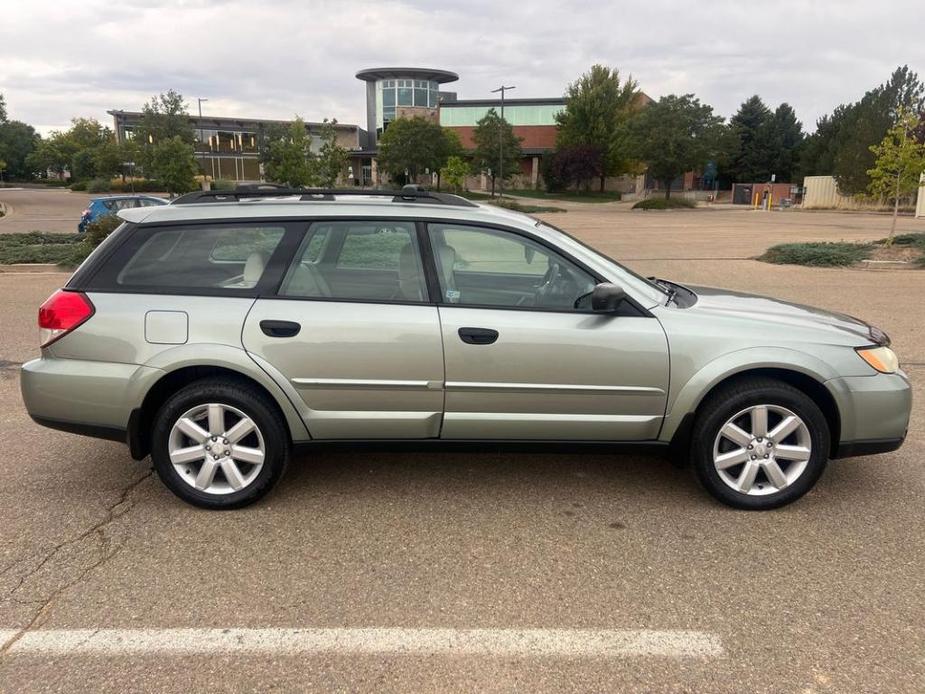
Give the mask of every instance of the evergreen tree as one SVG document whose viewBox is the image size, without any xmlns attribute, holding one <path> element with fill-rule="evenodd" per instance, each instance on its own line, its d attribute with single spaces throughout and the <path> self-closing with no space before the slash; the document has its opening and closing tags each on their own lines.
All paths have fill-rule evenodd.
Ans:
<svg viewBox="0 0 925 694">
<path fill-rule="evenodd" d="M 875 156 L 870 147 L 881 142 L 897 121 L 901 111 L 919 113 L 925 105 L 925 86 L 906 65 L 895 70 L 889 81 L 867 92 L 857 103 L 845 108 L 835 140 L 835 153 L 832 172 L 842 193 L 851 195 L 865 193 L 870 182 L 869 170 L 874 168 Z"/>
<path fill-rule="evenodd" d="M 787 182 L 794 181 L 799 157 L 805 138 L 801 122 L 797 118 L 795 112 L 791 106 L 785 102 L 779 105 L 773 115 L 769 124 L 770 134 L 770 151 L 771 155 L 769 163 L 770 173 L 776 175 L 776 181 Z"/>
<path fill-rule="evenodd" d="M 737 112 L 730 120 L 730 128 L 735 136 L 735 150 L 731 159 L 729 172 L 733 180 L 740 182 L 757 182 L 769 180 L 774 156 L 772 140 L 772 126 L 773 114 L 758 95 L 754 95 L 742 104 Z"/>
</svg>

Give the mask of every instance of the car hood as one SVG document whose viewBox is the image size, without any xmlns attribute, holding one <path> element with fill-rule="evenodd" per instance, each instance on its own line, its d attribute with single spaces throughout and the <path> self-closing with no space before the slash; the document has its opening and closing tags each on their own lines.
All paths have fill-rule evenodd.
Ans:
<svg viewBox="0 0 925 694">
<path fill-rule="evenodd" d="M 788 326 L 798 329 L 822 330 L 830 333 L 834 331 L 857 345 L 876 343 L 889 345 L 889 338 L 881 331 L 858 318 L 805 305 L 788 302 L 768 297 L 709 287 L 688 286 L 697 296 L 697 301 L 689 310 L 756 321 L 775 326 Z"/>
</svg>

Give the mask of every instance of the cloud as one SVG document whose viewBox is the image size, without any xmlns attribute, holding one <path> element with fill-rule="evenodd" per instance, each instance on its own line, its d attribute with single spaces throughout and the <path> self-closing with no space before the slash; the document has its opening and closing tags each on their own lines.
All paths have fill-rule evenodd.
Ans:
<svg viewBox="0 0 925 694">
<path fill-rule="evenodd" d="M 252 0 L 60 0 L 51 12 L 47 4 L 4 1 L 0 26 L 0 91 L 4 91 L 11 116 L 34 124 L 43 131 L 66 126 L 72 116 L 93 116 L 105 121 L 108 108 L 137 109 L 152 95 L 173 87 L 195 105 L 196 96 L 208 98 L 205 113 L 286 119 L 296 114 L 315 121 L 332 116 L 343 122 L 365 124 L 364 88 L 353 76 L 362 67 L 410 65 L 449 69 L 460 73 L 460 81 L 450 86 L 464 98 L 481 98 L 502 82 L 517 85 L 516 96 L 555 96 L 594 62 L 606 63 L 634 76 L 649 95 L 693 92 L 726 117 L 755 92 L 773 106 L 787 100 L 810 129 L 816 118 L 887 79 L 894 67 L 905 64 L 925 73 L 925 53 L 918 2 L 867 3 L 852 0 L 780 1 L 767 5 L 720 1 L 695 5 L 657 0 L 643 2 L 555 2 L 543 0 L 528 3 L 361 0 L 347 4 L 328 0 L 256 2 Z"/>
</svg>

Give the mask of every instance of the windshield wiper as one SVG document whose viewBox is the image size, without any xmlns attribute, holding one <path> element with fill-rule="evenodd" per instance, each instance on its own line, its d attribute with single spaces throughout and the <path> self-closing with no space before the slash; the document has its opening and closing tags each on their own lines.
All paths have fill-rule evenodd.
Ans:
<svg viewBox="0 0 925 694">
<path fill-rule="evenodd" d="M 678 292 L 672 283 L 666 280 L 652 276 L 647 278 L 661 288 L 666 293 L 667 297 L 664 305 L 668 305 L 677 296 Z"/>
</svg>

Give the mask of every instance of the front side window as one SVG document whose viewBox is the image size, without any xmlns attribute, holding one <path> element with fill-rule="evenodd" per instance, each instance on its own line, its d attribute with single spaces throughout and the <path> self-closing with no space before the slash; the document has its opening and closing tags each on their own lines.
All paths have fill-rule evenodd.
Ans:
<svg viewBox="0 0 925 694">
<path fill-rule="evenodd" d="M 143 232 L 141 241 L 116 277 L 116 284 L 124 287 L 186 289 L 254 289 L 262 276 L 270 257 L 286 231 L 283 226 L 220 225 L 216 226 L 182 226 L 148 230 Z"/>
<path fill-rule="evenodd" d="M 312 225 L 283 281 L 280 292 L 284 296 L 329 299 L 413 302 L 427 301 L 426 284 L 414 224 L 410 222 L 364 220 L 343 222 L 320 222 Z"/>
<path fill-rule="evenodd" d="M 590 305 L 590 294 L 596 282 L 595 278 L 569 260 L 539 243 L 514 233 L 500 230 L 451 224 L 431 224 L 429 230 L 443 301 L 450 304 L 566 310 L 587 310 Z"/>
</svg>

